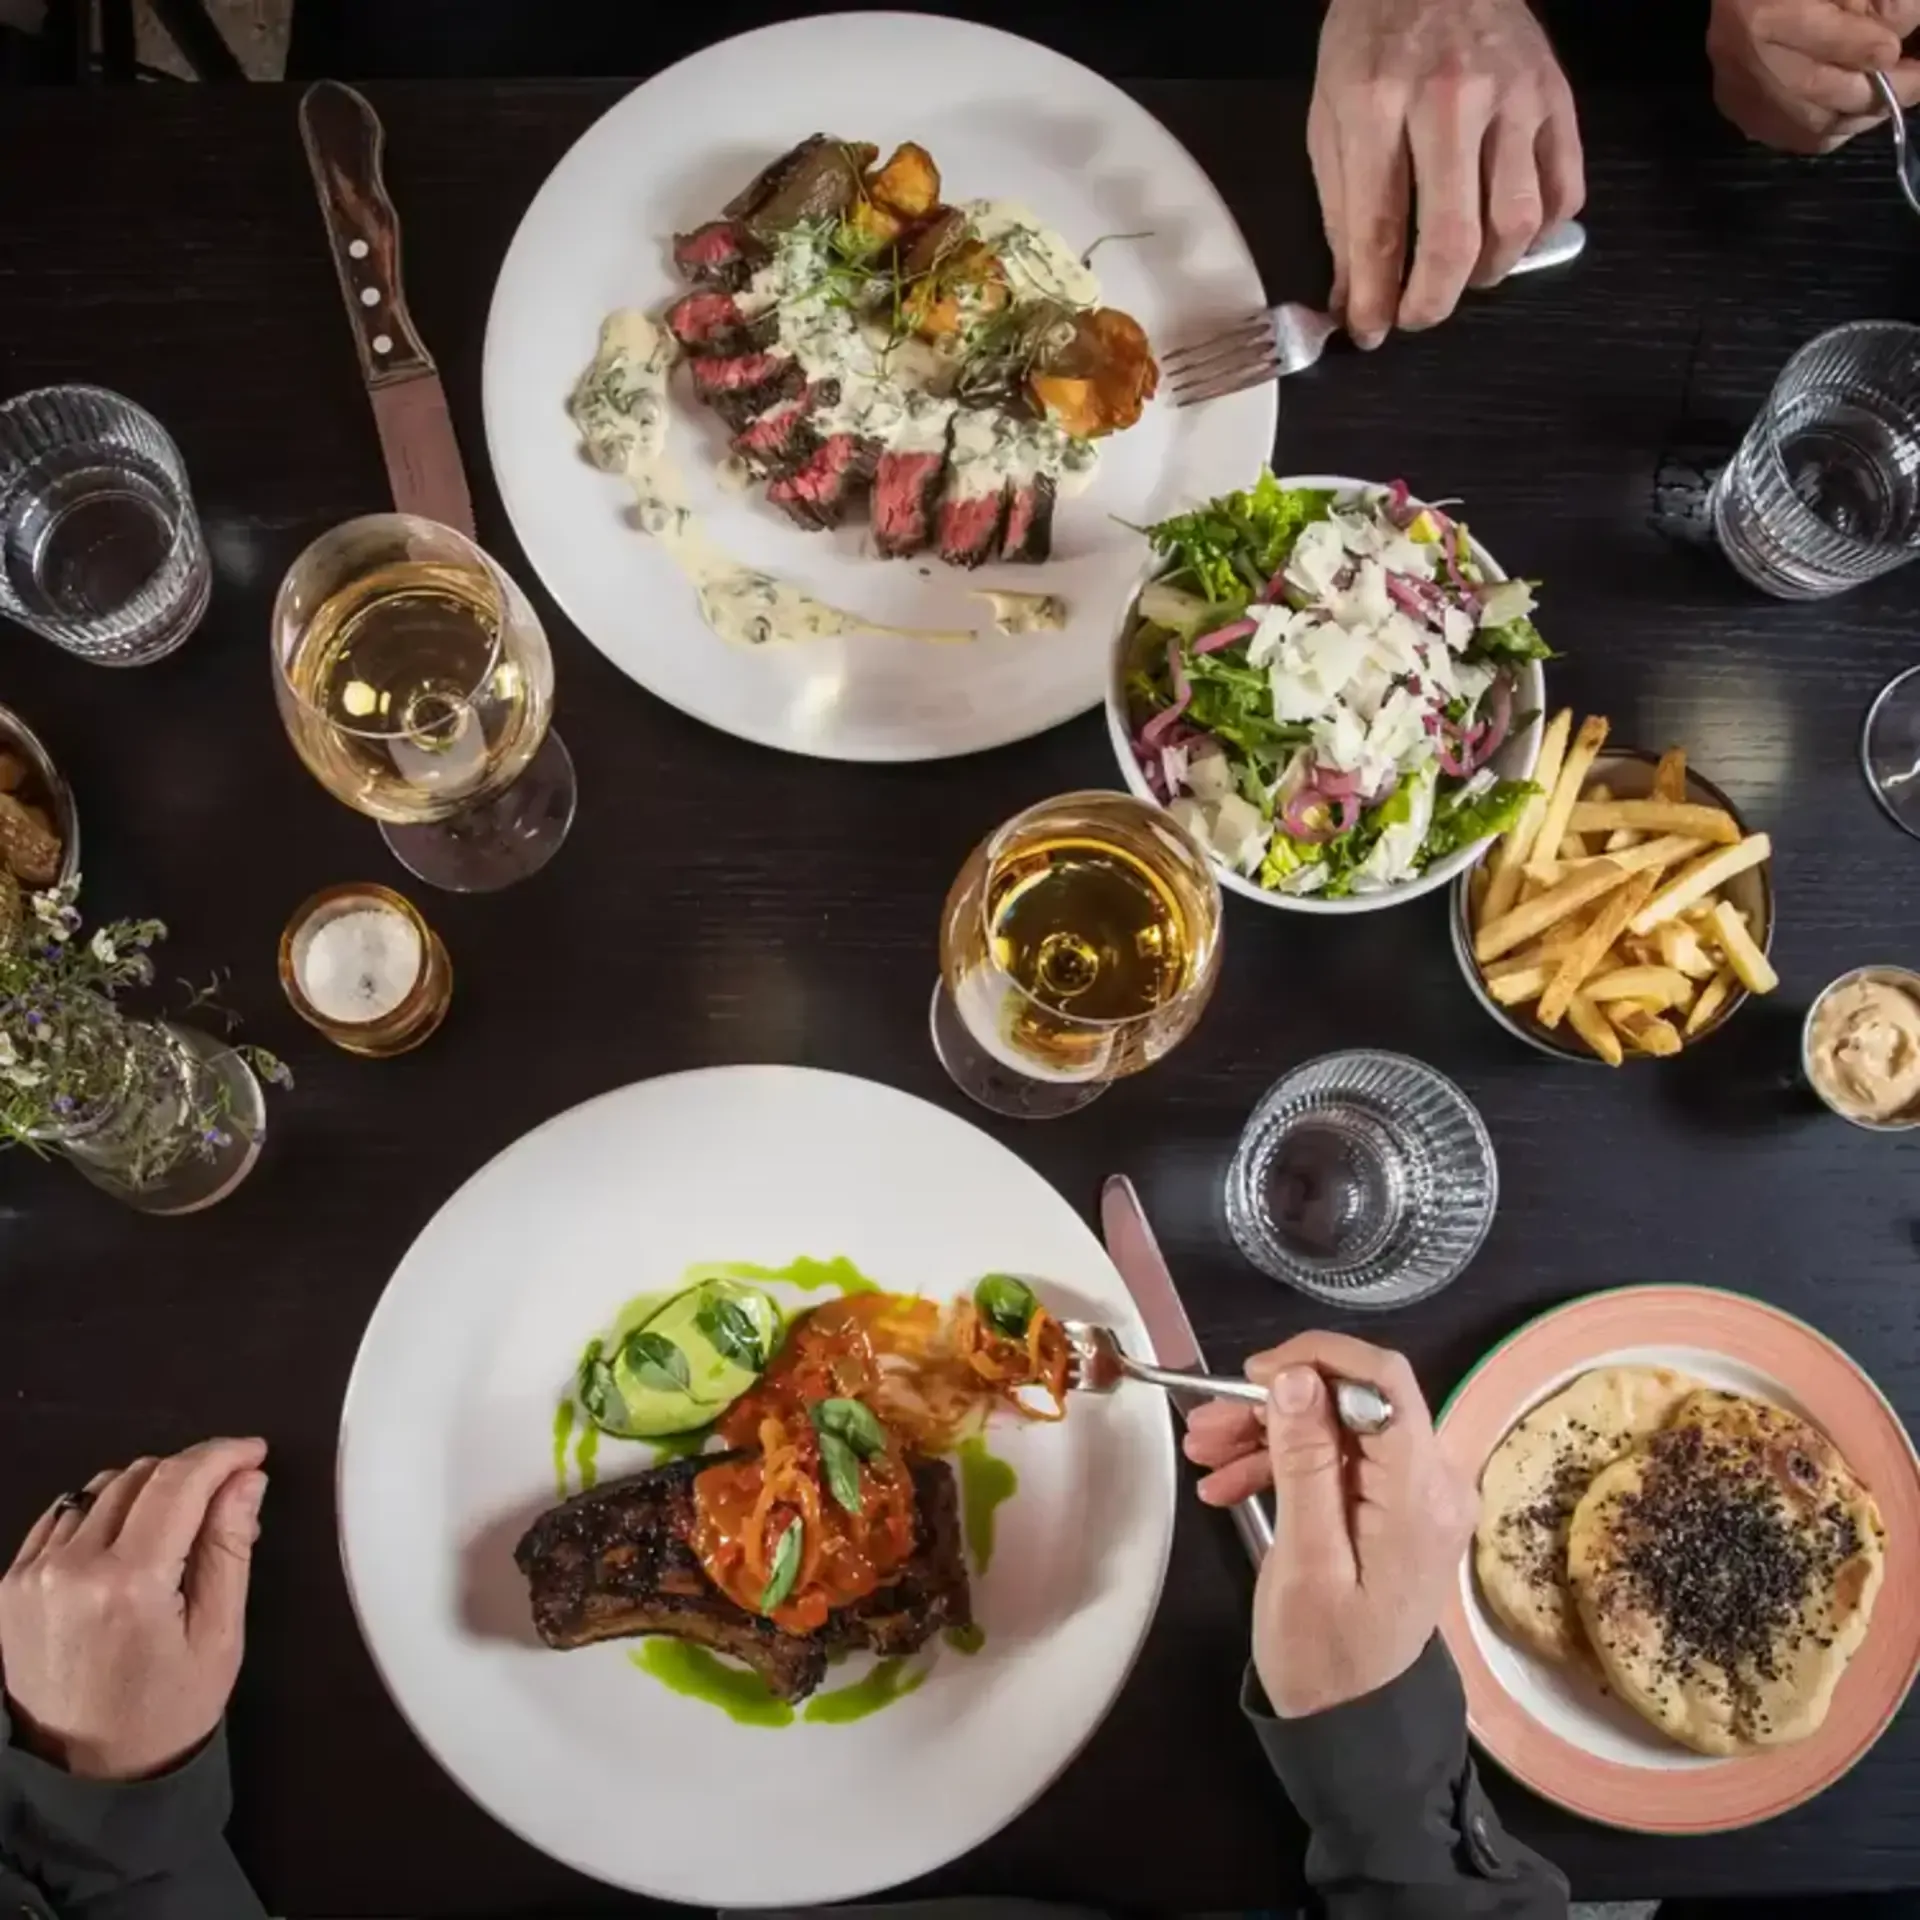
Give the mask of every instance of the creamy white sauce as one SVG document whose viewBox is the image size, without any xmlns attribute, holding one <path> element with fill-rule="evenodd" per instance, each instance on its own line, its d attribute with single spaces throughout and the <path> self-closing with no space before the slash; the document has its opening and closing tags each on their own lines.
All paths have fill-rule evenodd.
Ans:
<svg viewBox="0 0 1920 1920">
<path fill-rule="evenodd" d="M 987 603 L 997 630 L 1007 635 L 1064 630 L 1067 618 L 1067 607 L 1063 598 L 1052 594 L 999 590 L 978 590 L 971 596 Z"/>
<path fill-rule="evenodd" d="M 940 452 L 952 431 L 957 487 L 970 497 L 1045 475 L 1062 495 L 1076 494 L 1091 482 L 1100 457 L 1093 443 L 1075 440 L 1046 420 L 1018 420 L 998 410 L 963 411 L 949 395 L 960 364 L 959 355 L 914 337 L 892 341 L 887 317 L 857 314 L 846 302 L 824 226 L 792 228 L 778 238 L 774 258 L 757 272 L 736 302 L 751 317 L 775 311 L 778 346 L 795 358 L 810 382 L 837 381 L 840 398 L 811 417 L 822 434 L 854 433 L 896 452 Z M 978 236 L 996 249 L 1016 300 L 1046 299 L 1077 307 L 1098 305 L 1101 283 L 1062 237 L 1017 204 L 976 200 L 964 209 Z"/>
<path fill-rule="evenodd" d="M 608 316 L 602 325 L 598 353 L 577 384 L 568 407 L 595 464 L 628 480 L 634 494 L 636 523 L 671 555 L 695 589 L 707 624 L 723 639 L 754 646 L 853 633 L 882 633 L 951 642 L 974 640 L 975 633 L 889 626 L 827 604 L 775 576 L 743 565 L 712 541 L 689 504 L 684 482 L 667 449 L 667 381 L 677 351 L 671 337 L 640 309 L 626 309 Z"/>
</svg>

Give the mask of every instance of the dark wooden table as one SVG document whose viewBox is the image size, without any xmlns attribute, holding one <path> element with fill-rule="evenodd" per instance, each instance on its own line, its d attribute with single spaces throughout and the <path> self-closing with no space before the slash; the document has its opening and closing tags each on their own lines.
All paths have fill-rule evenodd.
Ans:
<svg viewBox="0 0 1920 1920">
<path fill-rule="evenodd" d="M 218 573 L 206 627 L 166 665 L 130 676 L 94 670 L 9 630 L 0 693 L 42 727 L 81 794 L 94 911 L 166 915 L 171 973 L 233 969 L 228 998 L 301 1075 L 252 1183 L 207 1217 L 159 1224 L 119 1211 L 66 1171 L 11 1158 L 0 1180 L 0 1536 L 96 1466 L 219 1431 L 268 1434 L 274 1470 L 235 1724 L 238 1848 L 274 1911 L 299 1915 L 586 1914 L 633 1905 L 528 1850 L 471 1805 L 406 1732 L 362 1651 L 337 1568 L 331 1486 L 337 1406 L 367 1313 L 408 1243 L 455 1185 L 531 1125 L 611 1086 L 704 1063 L 766 1060 L 829 1064 L 962 1107 L 925 1045 L 936 908 L 978 834 L 1033 798 L 1115 775 L 1097 718 L 973 760 L 880 769 L 785 758 L 703 730 L 627 682 L 564 622 L 522 564 L 485 468 L 477 395 L 484 316 L 497 262 L 542 176 L 617 85 L 379 88 L 416 314 L 444 365 L 486 541 L 533 589 L 551 630 L 583 807 L 570 845 L 541 879 L 491 900 L 428 899 L 459 973 L 453 1020 L 421 1054 L 374 1066 L 326 1050 L 279 1001 L 273 946 L 288 911 L 319 884 L 396 874 L 369 825 L 330 802 L 294 761 L 268 694 L 267 609 L 282 569 L 317 531 L 383 503 L 384 479 L 284 88 L 5 97 L 0 128 L 0 390 L 85 378 L 128 391 L 170 424 L 190 464 Z M 1517 286 L 1370 360 L 1340 355 L 1284 395 L 1280 465 L 1388 476 L 1470 501 L 1474 527 L 1514 569 L 1543 577 L 1555 699 L 1609 714 L 1627 741 L 1682 741 L 1777 843 L 1783 993 L 1671 1068 L 1607 1075 L 1541 1060 L 1490 1025 L 1455 974 L 1438 900 L 1339 924 L 1230 905 L 1224 981 L 1203 1028 L 1169 1063 L 1055 1127 L 989 1126 L 1091 1213 L 1100 1175 L 1125 1167 L 1140 1181 L 1212 1355 L 1225 1364 L 1320 1317 L 1238 1259 L 1220 1216 L 1221 1173 L 1243 1116 L 1282 1067 L 1341 1044 L 1403 1048 L 1453 1074 L 1481 1105 L 1501 1153 L 1503 1208 L 1487 1248 L 1451 1292 L 1360 1330 L 1407 1347 L 1435 1395 L 1524 1317 L 1588 1289 L 1661 1278 L 1741 1287 L 1804 1315 L 1865 1362 L 1910 1421 L 1920 1416 L 1920 1143 L 1850 1131 L 1791 1088 L 1796 1026 L 1809 995 L 1841 968 L 1920 952 L 1920 852 L 1879 815 L 1857 772 L 1857 733 L 1873 690 L 1919 655 L 1920 569 L 1824 607 L 1765 604 L 1651 522 L 1662 454 L 1728 445 L 1792 347 L 1835 321 L 1915 312 L 1920 234 L 1893 195 L 1879 142 L 1817 165 L 1743 153 L 1690 95 L 1645 88 L 1587 100 L 1593 248 L 1572 277 Z M 1151 1641 L 1117 1709 L 1067 1776 L 1002 1835 L 928 1884 L 1142 1907 L 1275 1907 L 1298 1890 L 1301 1833 L 1234 1712 L 1249 1580 L 1225 1523 L 1188 1509 Z M 1587 1897 L 1920 1884 L 1920 1714 L 1909 1711 L 1856 1772 L 1802 1812 L 1742 1835 L 1668 1843 L 1588 1827 L 1495 1780 L 1515 1829 L 1560 1860 Z M 1223 185 L 1277 294 L 1316 294 L 1324 273 L 1300 144 L 1300 90 L 1139 88 Z"/>
</svg>

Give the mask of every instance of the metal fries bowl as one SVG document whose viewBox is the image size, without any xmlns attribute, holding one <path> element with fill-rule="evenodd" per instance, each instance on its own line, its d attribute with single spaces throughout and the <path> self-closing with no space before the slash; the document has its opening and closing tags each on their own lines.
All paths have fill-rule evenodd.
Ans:
<svg viewBox="0 0 1920 1920">
<path fill-rule="evenodd" d="M 76 805 L 71 791 L 41 739 L 19 714 L 0 706 L 0 753 L 8 753 L 25 762 L 30 771 L 29 785 L 34 791 L 28 795 L 46 808 L 63 848 L 58 882 L 64 884 L 77 876 L 80 870 L 80 832 Z"/>
<path fill-rule="evenodd" d="M 1504 1008 L 1489 992 L 1474 958 L 1470 895 L 1472 871 L 1459 875 L 1451 896 L 1449 926 L 1454 953 L 1462 975 L 1482 1009 L 1508 1033 L 1550 1057 L 1596 1067 L 1606 1064 L 1568 1032 L 1566 1037 L 1537 1023 L 1528 1008 Z M 1595 758 L 1587 783 L 1605 783 L 1619 800 L 1648 797 L 1660 755 L 1634 747 L 1610 745 Z M 1721 890 L 1721 896 L 1746 915 L 1752 937 L 1763 953 L 1770 953 L 1774 927 L 1774 904 L 1770 861 L 1734 875 Z M 1723 792 L 1688 766 L 1686 800 L 1726 810 L 1746 834 L 1749 824 Z M 1720 1031 L 1751 995 L 1737 983 L 1717 1012 L 1686 1043 L 1683 1054 Z M 1628 1061 L 1646 1057 L 1629 1051 Z"/>
<path fill-rule="evenodd" d="M 1435 891 L 1469 870 L 1493 842 L 1489 841 L 1437 859 L 1418 877 L 1378 891 L 1327 900 L 1311 894 L 1293 895 L 1262 888 L 1257 881 L 1214 859 L 1214 870 L 1222 889 L 1267 907 L 1308 914 L 1333 915 L 1364 913 L 1390 908 Z M 1164 569 L 1164 561 L 1150 557 L 1122 613 L 1111 652 L 1105 706 L 1110 742 L 1127 789 L 1144 801 L 1158 803 L 1133 751 L 1133 727 L 1127 683 L 1132 666 L 1138 596 Z M 1490 764 L 1502 778 L 1529 779 L 1539 756 L 1546 712 L 1545 677 L 1540 661 L 1527 661 L 1513 675 L 1515 714 L 1531 716 L 1524 726 L 1516 726 Z M 1378 487 L 1379 483 L 1338 475 L 1296 474 L 1279 477 L 1281 488 L 1316 488 L 1347 495 Z M 1470 549 L 1489 582 L 1505 581 L 1509 575 L 1469 530 Z"/>
</svg>

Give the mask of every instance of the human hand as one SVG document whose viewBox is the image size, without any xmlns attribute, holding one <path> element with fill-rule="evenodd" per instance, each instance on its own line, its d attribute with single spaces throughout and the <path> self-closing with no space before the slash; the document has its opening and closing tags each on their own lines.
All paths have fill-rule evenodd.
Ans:
<svg viewBox="0 0 1920 1920">
<path fill-rule="evenodd" d="M 1257 1575 L 1253 1628 L 1254 1661 L 1270 1703 L 1282 1719 L 1316 1714 L 1379 1689 L 1410 1668 L 1431 1637 L 1475 1524 L 1477 1504 L 1469 1479 L 1444 1456 L 1413 1371 L 1402 1356 L 1341 1335 L 1310 1332 L 1247 1361 L 1247 1374 L 1271 1389 L 1266 1408 L 1217 1401 L 1195 1411 L 1184 1444 L 1190 1459 L 1214 1469 L 1199 1487 L 1210 1504 L 1231 1504 L 1271 1484 L 1275 1491 L 1275 1540 Z M 1355 1438 L 1341 1429 L 1326 1378 L 1329 1373 L 1372 1384 L 1396 1410 L 1393 1424 L 1382 1434 Z"/>
<path fill-rule="evenodd" d="M 1484 287 L 1502 279 L 1543 231 L 1574 216 L 1585 198 L 1583 162 L 1573 96 L 1542 29 L 1524 0 L 1331 0 L 1322 32 L 1307 140 L 1335 269 L 1330 305 L 1360 347 L 1377 347 L 1393 325 L 1422 329 L 1446 318 L 1469 283 Z M 1417 246 L 1403 292 L 1410 196 L 1417 198 Z"/>
<path fill-rule="evenodd" d="M 0 1658 L 8 1701 L 30 1748 L 79 1777 L 129 1781 L 165 1772 L 191 1754 L 216 1728 L 239 1672 L 251 1553 L 265 1484 L 263 1440 L 210 1440 L 166 1460 L 145 1459 L 96 1475 L 87 1485 L 88 1504 L 56 1503 L 34 1526 L 0 1585 Z"/>
<path fill-rule="evenodd" d="M 1920 25 L 1920 0 L 1713 0 L 1706 43 L 1714 74 L 1714 98 L 1722 113 L 1749 138 L 1791 152 L 1818 153 L 1832 150 L 1885 117 L 1869 77 L 1875 70 L 1886 71 L 1903 106 L 1920 104 L 1920 63 L 1902 58 L 1902 38 Z"/>
</svg>

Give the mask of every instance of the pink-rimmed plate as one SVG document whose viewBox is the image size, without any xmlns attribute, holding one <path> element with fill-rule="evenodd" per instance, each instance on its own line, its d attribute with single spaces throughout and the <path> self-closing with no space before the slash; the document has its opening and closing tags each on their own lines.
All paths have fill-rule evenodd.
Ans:
<svg viewBox="0 0 1920 1920">
<path fill-rule="evenodd" d="M 1598 1823 L 1648 1833 L 1693 1834 L 1734 1829 L 1770 1819 L 1813 1798 L 1858 1763 L 1889 1724 L 1920 1671 L 1920 1460 L 1897 1413 L 1853 1359 L 1808 1324 L 1748 1296 L 1697 1286 L 1636 1286 L 1587 1296 L 1535 1319 L 1493 1350 L 1453 1393 L 1438 1423 L 1450 1453 L 1477 1474 L 1494 1447 L 1526 1412 L 1583 1372 L 1602 1365 L 1641 1364 L 1675 1367 L 1709 1384 L 1773 1402 L 1811 1421 L 1831 1438 L 1877 1501 L 1887 1530 L 1887 1573 L 1867 1638 L 1844 1676 L 1823 1727 L 1798 1745 L 1727 1760 L 1698 1755 L 1666 1739 L 1585 1677 L 1535 1657 L 1503 1634 L 1481 1600 L 1468 1555 L 1441 1627 L 1465 1684 L 1470 1729 L 1483 1750 L 1540 1796 Z"/>
</svg>

